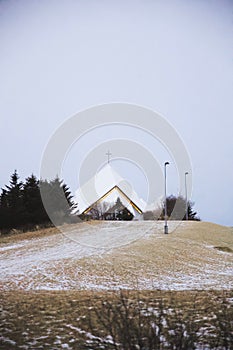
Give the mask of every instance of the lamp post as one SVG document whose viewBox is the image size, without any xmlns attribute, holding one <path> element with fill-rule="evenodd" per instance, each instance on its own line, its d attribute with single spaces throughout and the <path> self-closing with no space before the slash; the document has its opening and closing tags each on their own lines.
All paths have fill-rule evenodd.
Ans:
<svg viewBox="0 0 233 350">
<path fill-rule="evenodd" d="M 110 161 L 110 155 L 111 157 L 112 153 L 110 153 L 109 149 L 108 152 L 106 154 L 108 158 L 108 165 Z"/>
<path fill-rule="evenodd" d="M 164 173 L 165 189 L 165 219 L 164 230 L 164 234 L 168 234 L 167 216 L 167 195 L 166 191 L 167 193 L 167 187 L 166 189 L 167 184 L 166 183 L 167 181 L 166 166 L 169 165 L 169 162 L 165 162 L 164 165 Z"/>
<path fill-rule="evenodd" d="M 188 207 L 187 192 L 187 178 L 188 172 L 185 172 L 185 203 L 186 217 L 186 222 L 188 219 Z"/>
</svg>

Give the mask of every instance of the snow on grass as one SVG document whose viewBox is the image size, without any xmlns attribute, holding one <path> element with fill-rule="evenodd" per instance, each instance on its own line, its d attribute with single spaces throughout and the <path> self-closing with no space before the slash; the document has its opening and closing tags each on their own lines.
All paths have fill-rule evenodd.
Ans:
<svg viewBox="0 0 233 350">
<path fill-rule="evenodd" d="M 78 333 L 83 335 L 87 338 L 91 340 L 97 340 L 103 343 L 112 344 L 113 344 L 113 341 L 111 336 L 110 335 L 105 337 L 106 338 L 101 338 L 93 335 L 92 333 L 88 332 L 85 331 L 78 327 L 77 327 L 67 324 L 66 327 L 73 330 L 77 331 Z"/>
<path fill-rule="evenodd" d="M 165 344 L 173 339 L 181 343 L 184 337 L 191 339 L 197 333 L 198 337 L 195 349 L 200 349 L 213 348 L 212 337 L 218 338 L 215 343 L 218 350 L 223 349 L 220 342 L 228 333 L 230 337 L 231 308 L 226 301 L 232 299 L 232 294 L 229 290 L 224 292 L 210 291 L 187 291 L 177 292 L 145 291 L 141 292 L 135 291 L 124 291 L 123 293 L 107 292 L 98 293 L 78 291 L 60 292 L 43 292 L 7 291 L 2 294 L 2 310 L 0 314 L 1 332 L 0 343 L 3 349 L 62 349 L 82 349 L 86 348 L 91 349 L 110 348 L 116 341 L 120 348 L 121 337 L 117 332 L 122 332 L 121 322 L 129 321 L 136 332 L 139 320 L 145 330 L 149 324 L 159 337 L 159 326 L 162 331 L 160 340 Z M 121 325 L 114 334 L 118 334 L 116 338 L 110 336 L 111 332 L 112 316 L 114 316 L 115 324 Z M 118 308 L 122 304 L 127 305 L 127 313 L 125 307 Z M 138 334 L 133 331 L 128 335 Z M 135 317 L 135 323 L 130 321 Z M 219 324 L 223 327 L 221 331 Z"/>
<path fill-rule="evenodd" d="M 16 244 L 9 244 L 2 247 L 0 247 L 0 252 L 2 252 L 13 249 L 16 249 L 24 246 L 24 244 L 20 243 Z"/>
<path fill-rule="evenodd" d="M 15 346 L 16 346 L 16 342 L 6 337 L 0 336 L 0 341 L 3 342 L 8 345 Z"/>
<path fill-rule="evenodd" d="M 201 289 L 227 289 L 232 288 L 233 260 L 233 254 L 216 250 L 215 246 L 220 244 L 232 248 L 233 244 L 233 235 L 231 229 L 212 224 L 191 222 L 169 222 L 169 235 L 163 235 L 163 222 L 148 222 L 104 222 L 93 224 L 83 224 L 68 226 L 64 233 L 56 233 L 52 235 L 23 240 L 18 243 L 7 243 L 0 246 L 0 260 L 1 264 L 0 277 L 2 290 L 16 289 L 33 290 L 54 290 L 87 289 L 103 290 L 108 289 L 160 289 L 164 290 Z"/>
</svg>

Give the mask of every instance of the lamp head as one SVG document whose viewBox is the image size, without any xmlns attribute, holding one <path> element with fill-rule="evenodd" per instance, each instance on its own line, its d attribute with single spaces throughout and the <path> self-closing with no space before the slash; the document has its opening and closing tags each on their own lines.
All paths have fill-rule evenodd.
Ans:
<svg viewBox="0 0 233 350">
<path fill-rule="evenodd" d="M 165 164 L 165 166 L 170 164 L 168 163 L 170 162 L 165 162 L 164 166 Z"/>
</svg>

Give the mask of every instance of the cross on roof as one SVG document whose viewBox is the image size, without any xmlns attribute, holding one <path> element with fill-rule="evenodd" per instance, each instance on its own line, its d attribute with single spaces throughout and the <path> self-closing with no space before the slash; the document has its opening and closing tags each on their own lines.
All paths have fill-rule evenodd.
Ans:
<svg viewBox="0 0 233 350">
<path fill-rule="evenodd" d="M 109 152 L 111 151 L 107 150 L 109 151 L 105 154 L 108 156 L 108 164 L 110 161 L 110 156 L 113 154 Z"/>
</svg>

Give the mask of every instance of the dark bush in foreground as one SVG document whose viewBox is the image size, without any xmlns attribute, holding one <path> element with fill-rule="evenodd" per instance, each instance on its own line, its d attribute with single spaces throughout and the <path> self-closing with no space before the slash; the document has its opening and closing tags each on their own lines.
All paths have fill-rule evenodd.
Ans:
<svg viewBox="0 0 233 350">
<path fill-rule="evenodd" d="M 158 291 L 129 291 L 119 292 L 57 291 L 18 291 L 2 292 L 0 320 L 0 348 L 4 350 L 25 349 L 45 349 L 56 350 L 60 349 L 79 350 L 98 350 L 102 349 L 117 350 L 155 350 L 159 349 L 180 350 L 196 349 L 200 350 L 215 349 L 232 349 L 233 343 L 233 327 L 232 323 L 233 317 L 232 302 L 233 293 L 229 291 L 182 291 L 178 292 Z"/>
<path fill-rule="evenodd" d="M 209 317 L 203 316 L 195 296 L 189 305 L 184 306 L 180 304 L 179 300 L 171 298 L 169 308 L 166 301 L 162 298 L 155 300 L 142 300 L 139 296 L 132 299 L 127 292 L 121 292 L 119 296 L 116 300 L 109 301 L 101 301 L 101 305 L 89 310 L 86 335 L 87 335 L 87 344 L 83 347 L 88 350 L 91 343 L 91 349 L 142 350 L 169 349 L 179 350 L 177 349 L 232 349 L 233 343 L 233 311 L 228 301 L 223 298 L 221 302 L 221 308 L 212 312 L 208 310 Z"/>
</svg>

